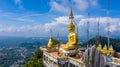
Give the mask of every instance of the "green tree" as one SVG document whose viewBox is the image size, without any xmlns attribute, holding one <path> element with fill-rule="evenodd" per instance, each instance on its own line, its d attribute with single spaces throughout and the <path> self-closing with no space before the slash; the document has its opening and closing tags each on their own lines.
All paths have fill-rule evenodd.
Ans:
<svg viewBox="0 0 120 67">
<path fill-rule="evenodd" d="M 25 67 L 43 67 L 43 62 L 42 58 L 43 52 L 39 49 L 37 49 L 32 57 L 24 66 Z"/>
</svg>

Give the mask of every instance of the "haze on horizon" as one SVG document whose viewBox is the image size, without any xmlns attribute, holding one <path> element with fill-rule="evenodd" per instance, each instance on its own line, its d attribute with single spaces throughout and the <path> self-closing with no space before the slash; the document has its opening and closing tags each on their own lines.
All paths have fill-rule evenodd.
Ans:
<svg viewBox="0 0 120 67">
<path fill-rule="evenodd" d="M 67 36 L 68 32 L 67 26 L 70 21 L 69 20 L 68 15 L 69 17 L 70 7 L 72 6 L 74 17 L 75 15 L 74 21 L 78 24 L 79 32 L 80 33 L 78 33 L 80 37 L 85 37 L 86 35 L 86 28 L 87 16 L 88 10 L 90 13 L 90 36 L 95 36 L 96 34 L 96 23 L 100 17 L 100 35 L 103 36 L 107 36 L 106 33 L 107 20 L 106 13 L 106 0 L 102 1 L 104 0 L 28 0 L 0 0 L 0 36 L 17 36 L 17 37 L 21 36 L 30 37 L 34 37 L 49 36 L 50 31 L 48 30 L 52 29 L 53 31 L 53 35 L 56 36 L 59 31 L 61 37 L 62 36 Z M 119 37 L 120 31 L 120 7 L 119 9 L 120 3 L 119 5 L 120 0 L 115 0 L 117 1 L 110 0 L 110 13 L 109 17 L 110 25 L 110 37 Z"/>
</svg>

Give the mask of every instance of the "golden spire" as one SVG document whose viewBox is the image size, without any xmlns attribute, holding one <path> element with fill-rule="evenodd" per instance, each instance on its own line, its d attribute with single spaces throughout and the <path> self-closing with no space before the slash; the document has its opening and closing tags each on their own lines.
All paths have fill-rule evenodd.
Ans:
<svg viewBox="0 0 120 67">
<path fill-rule="evenodd" d="M 107 48 L 106 43 L 101 51 L 102 54 L 106 54 L 107 52 Z"/>
<path fill-rule="evenodd" d="M 50 39 L 52 39 L 52 30 L 50 30 Z"/>
<path fill-rule="evenodd" d="M 74 17 L 72 12 L 72 8 L 71 6 L 70 16 L 69 14 L 69 19 L 73 19 Z"/>
<path fill-rule="evenodd" d="M 52 33 L 52 30 L 50 30 L 50 38 L 48 44 L 48 48 L 51 48 L 53 45 Z"/>
<path fill-rule="evenodd" d="M 110 44 L 109 50 L 113 50 L 113 46 L 111 45 Z"/>
<path fill-rule="evenodd" d="M 69 17 L 70 21 L 69 26 L 68 24 L 68 30 L 71 30 L 69 28 L 71 28 L 74 32 L 74 27 L 75 27 L 73 22 L 72 21 L 73 17 L 74 18 L 72 11 L 72 8 L 71 8 Z"/>
<path fill-rule="evenodd" d="M 99 42 L 98 48 L 97 46 L 98 51 L 100 51 L 101 53 L 102 46 Z"/>
<path fill-rule="evenodd" d="M 109 52 L 114 53 L 114 50 L 112 45 L 110 45 L 109 50 Z"/>
<path fill-rule="evenodd" d="M 104 50 L 108 50 L 107 49 L 106 43 L 103 48 Z"/>
</svg>

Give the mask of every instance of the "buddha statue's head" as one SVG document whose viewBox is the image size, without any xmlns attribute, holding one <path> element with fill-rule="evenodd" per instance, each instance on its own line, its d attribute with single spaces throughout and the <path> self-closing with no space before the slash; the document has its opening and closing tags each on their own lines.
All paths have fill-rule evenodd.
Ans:
<svg viewBox="0 0 120 67">
<path fill-rule="evenodd" d="M 71 21 L 69 25 L 68 26 L 68 31 L 70 32 L 74 32 L 74 25 L 72 21 Z"/>
</svg>

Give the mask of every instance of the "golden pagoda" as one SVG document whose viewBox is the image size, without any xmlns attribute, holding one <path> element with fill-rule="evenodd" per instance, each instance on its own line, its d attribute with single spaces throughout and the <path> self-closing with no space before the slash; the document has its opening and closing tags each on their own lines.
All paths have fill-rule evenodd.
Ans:
<svg viewBox="0 0 120 67">
<path fill-rule="evenodd" d="M 107 52 L 107 48 L 106 43 L 101 51 L 101 53 L 105 55 Z"/>
<path fill-rule="evenodd" d="M 50 38 L 48 44 L 49 45 L 46 47 L 51 48 L 53 47 L 53 42 L 52 33 L 50 33 Z"/>
<path fill-rule="evenodd" d="M 52 35 L 52 31 L 50 34 L 50 37 L 47 47 L 51 49 L 52 48 L 53 48 L 59 44 L 60 42 L 57 40 L 53 39 Z"/>
<path fill-rule="evenodd" d="M 102 44 L 101 46 L 100 42 L 97 48 L 99 52 L 100 51 L 101 53 L 102 48 Z"/>
<path fill-rule="evenodd" d="M 108 52 L 114 54 L 115 51 L 114 50 L 112 45 L 111 44 L 108 50 Z"/>
</svg>

